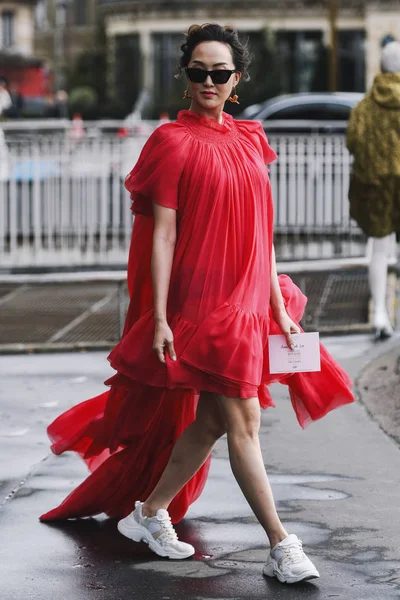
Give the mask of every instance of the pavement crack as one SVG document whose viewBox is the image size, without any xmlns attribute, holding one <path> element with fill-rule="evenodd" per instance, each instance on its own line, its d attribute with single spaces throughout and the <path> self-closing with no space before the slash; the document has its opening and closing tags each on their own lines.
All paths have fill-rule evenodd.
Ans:
<svg viewBox="0 0 400 600">
<path fill-rule="evenodd" d="M 8 486 L 8 490 L 5 497 L 0 500 L 0 508 L 4 507 L 7 503 L 17 496 L 19 492 L 26 484 L 30 479 L 36 475 L 37 471 L 41 464 L 51 456 L 51 453 L 49 453 L 39 461 L 32 466 L 24 478 L 17 483 L 15 480 Z"/>
</svg>

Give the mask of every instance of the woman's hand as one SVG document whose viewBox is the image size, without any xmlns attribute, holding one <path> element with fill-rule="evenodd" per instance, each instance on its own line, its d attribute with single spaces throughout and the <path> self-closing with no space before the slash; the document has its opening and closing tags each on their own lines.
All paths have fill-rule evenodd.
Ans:
<svg viewBox="0 0 400 600">
<path fill-rule="evenodd" d="M 273 316 L 275 321 L 279 327 L 283 335 L 285 336 L 288 347 L 293 351 L 293 343 L 291 335 L 293 333 L 297 334 L 301 332 L 300 328 L 299 328 L 289 316 L 284 308 L 281 308 L 277 311 L 273 311 Z"/>
<path fill-rule="evenodd" d="M 176 361 L 176 353 L 174 347 L 174 340 L 172 331 L 169 326 L 167 322 L 156 322 L 154 340 L 153 345 L 153 349 L 157 355 L 161 363 L 166 363 L 165 354 L 165 350 L 167 350 L 169 355 L 172 360 Z"/>
</svg>

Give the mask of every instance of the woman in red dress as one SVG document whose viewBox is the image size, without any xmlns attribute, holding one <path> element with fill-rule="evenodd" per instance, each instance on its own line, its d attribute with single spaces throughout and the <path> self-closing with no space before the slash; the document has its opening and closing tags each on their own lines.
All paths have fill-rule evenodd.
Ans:
<svg viewBox="0 0 400 600">
<path fill-rule="evenodd" d="M 268 334 L 282 332 L 291 345 L 291 334 L 300 331 L 299 324 L 307 300 L 287 276 L 277 277 L 273 240 L 273 207 L 267 165 L 276 159 L 259 121 L 236 121 L 223 111 L 225 100 L 235 101 L 235 86 L 247 73 L 250 53 L 232 28 L 206 24 L 189 28 L 179 64 L 188 81 L 187 97 L 191 98 L 190 110 L 181 111 L 176 122 L 160 126 L 148 140 L 134 169 L 125 181 L 131 195 L 135 217 L 127 279 L 131 296 L 124 335 L 108 359 L 117 373 L 107 381 L 110 391 L 70 409 L 51 424 L 48 431 L 56 454 L 69 450 L 79 452 L 93 473 L 56 508 L 40 518 L 46 521 L 106 513 L 120 518 L 118 531 L 135 541 L 145 541 L 155 553 L 177 559 L 193 555 L 194 547 L 178 540 L 172 524 L 180 520 L 203 489 L 214 444 L 226 432 L 232 470 L 250 506 L 268 536 L 271 549 L 263 573 L 291 583 L 320 576 L 304 553 L 298 537 L 288 533 L 277 515 L 259 444 L 260 409 L 273 405 L 267 386 L 276 380 L 287 384 L 298 420 L 303 427 L 338 406 L 353 401 L 350 379 L 321 346 L 321 373 L 270 376 L 267 346 Z"/>
</svg>

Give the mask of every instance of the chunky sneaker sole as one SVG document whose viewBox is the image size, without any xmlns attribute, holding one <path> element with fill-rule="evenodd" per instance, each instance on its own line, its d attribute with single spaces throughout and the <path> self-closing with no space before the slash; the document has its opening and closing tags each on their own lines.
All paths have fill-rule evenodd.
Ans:
<svg viewBox="0 0 400 600">
<path fill-rule="evenodd" d="M 171 549 L 167 550 L 160 545 L 154 538 L 150 531 L 143 526 L 136 522 L 134 520 L 130 514 L 126 517 L 118 522 L 117 527 L 119 532 L 126 537 L 136 542 L 143 542 L 149 546 L 149 548 L 159 556 L 176 560 L 184 559 L 188 558 L 194 554 L 195 549 L 188 544 L 187 552 L 175 552 Z"/>
<path fill-rule="evenodd" d="M 270 577 L 275 577 L 282 583 L 287 583 L 289 584 L 312 580 L 321 577 L 316 569 L 305 569 L 303 572 L 296 575 L 284 575 L 280 570 L 276 560 L 271 558 L 263 568 L 263 575 Z"/>
<path fill-rule="evenodd" d="M 263 575 L 270 577 L 275 577 L 282 583 L 292 584 L 309 580 L 319 578 L 319 574 L 316 568 L 312 562 L 306 555 L 303 550 L 301 540 L 294 534 L 288 535 L 271 549 L 265 565 L 263 569 Z"/>
</svg>

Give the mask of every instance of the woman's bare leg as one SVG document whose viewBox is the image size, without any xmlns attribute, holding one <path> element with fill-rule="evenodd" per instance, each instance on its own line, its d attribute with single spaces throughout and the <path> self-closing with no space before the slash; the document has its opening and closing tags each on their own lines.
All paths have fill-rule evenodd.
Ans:
<svg viewBox="0 0 400 600">
<path fill-rule="evenodd" d="M 175 445 L 168 463 L 158 483 L 143 505 L 143 516 L 153 516 L 159 508 L 167 509 L 172 500 L 204 463 L 214 447 L 216 442 L 226 431 L 226 426 L 219 405 L 217 395 L 205 392 L 201 392 L 195 420 L 180 436 Z"/>
<path fill-rule="evenodd" d="M 270 484 L 266 473 L 261 451 L 259 439 L 260 413 L 259 398 L 242 399 L 219 396 L 219 402 L 227 424 L 228 445 L 231 467 L 234 475 L 240 487 L 255 515 L 266 532 L 272 547 L 284 539 L 288 534 L 281 522 L 277 513 Z"/>
</svg>

